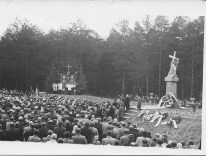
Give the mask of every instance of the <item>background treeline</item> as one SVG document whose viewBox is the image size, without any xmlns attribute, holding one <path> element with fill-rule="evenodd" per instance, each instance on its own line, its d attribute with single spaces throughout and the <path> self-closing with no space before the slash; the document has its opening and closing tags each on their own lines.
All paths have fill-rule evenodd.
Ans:
<svg viewBox="0 0 206 156">
<path fill-rule="evenodd" d="M 158 16 L 151 22 L 149 15 L 142 21 L 137 21 L 133 29 L 130 28 L 127 20 L 120 21 L 117 25 L 112 28 L 107 39 L 102 39 L 95 31 L 88 28 L 79 20 L 75 23 L 68 25 L 68 28 L 57 30 L 50 30 L 47 34 L 26 20 L 21 21 L 17 19 L 8 27 L 0 41 L 0 88 L 27 90 L 34 89 L 37 87 L 41 90 L 51 90 L 51 83 L 60 81 L 59 74 L 67 71 L 68 61 L 72 67 L 71 72 L 78 71 L 78 83 L 81 84 L 80 88 L 87 94 L 106 96 L 115 96 L 122 93 L 123 79 L 124 74 L 125 86 L 125 93 L 137 94 L 141 88 L 143 96 L 153 92 L 161 96 L 165 94 L 165 83 L 163 78 L 167 76 L 170 66 L 171 59 L 167 55 L 173 55 L 173 51 L 177 51 L 177 55 L 180 59 L 180 63 L 177 70 L 177 74 L 180 79 L 178 86 L 178 98 L 188 98 L 192 96 L 197 98 L 201 97 L 202 90 L 203 68 L 204 16 L 191 21 L 188 17 L 179 16 L 170 21 L 164 16 Z"/>
</svg>

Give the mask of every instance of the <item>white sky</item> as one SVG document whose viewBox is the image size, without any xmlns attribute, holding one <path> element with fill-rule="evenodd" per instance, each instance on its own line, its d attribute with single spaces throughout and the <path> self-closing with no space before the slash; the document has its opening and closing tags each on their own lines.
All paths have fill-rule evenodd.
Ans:
<svg viewBox="0 0 206 156">
<path fill-rule="evenodd" d="M 129 21 L 131 27 L 135 26 L 134 25 L 135 21 L 144 19 L 147 14 L 155 16 L 158 15 L 169 15 L 169 19 L 172 20 L 175 15 L 186 15 L 193 19 L 200 15 L 204 15 L 204 11 L 205 7 L 202 1 L 198 1 L 188 0 L 179 1 L 155 0 L 149 0 L 145 1 L 141 0 L 118 0 L 104 0 L 106 1 L 88 0 L 67 0 L 69 1 L 63 0 L 59 1 L 55 0 L 24 0 L 0 0 L 0 36 L 2 36 L 9 24 L 11 24 L 16 18 L 21 19 L 26 19 L 33 24 L 37 25 L 38 27 L 46 32 L 52 28 L 55 29 L 64 28 L 70 25 L 68 24 L 74 22 L 81 18 L 88 28 L 95 30 L 101 37 L 107 37 L 112 27 L 121 20 L 125 19 Z"/>
</svg>

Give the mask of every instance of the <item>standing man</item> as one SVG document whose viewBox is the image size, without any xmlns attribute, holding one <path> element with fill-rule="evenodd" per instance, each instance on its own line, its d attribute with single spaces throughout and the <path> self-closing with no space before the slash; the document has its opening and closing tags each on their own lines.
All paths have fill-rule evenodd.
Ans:
<svg viewBox="0 0 206 156">
<path fill-rule="evenodd" d="M 140 95 L 138 98 L 138 102 L 137 106 L 138 110 L 141 110 L 141 105 L 142 99 Z"/>
<path fill-rule="evenodd" d="M 79 128 L 77 128 L 75 132 L 77 134 L 71 137 L 73 138 L 70 139 L 72 139 L 74 144 L 87 144 L 87 142 L 86 137 L 80 134 L 81 133 L 81 129 Z"/>
<path fill-rule="evenodd" d="M 115 145 L 115 143 L 116 139 L 112 137 L 112 132 L 111 131 L 107 131 L 107 137 L 102 140 L 102 145 L 109 145 L 107 144 L 111 145 Z"/>
<path fill-rule="evenodd" d="M 54 82 L 52 88 L 53 86 L 53 92 L 56 93 L 58 89 L 58 85 L 55 83 Z"/>
<path fill-rule="evenodd" d="M 127 112 L 130 108 L 130 97 L 127 93 L 125 100 L 124 98 L 124 104 L 126 108 L 126 110 Z"/>
<path fill-rule="evenodd" d="M 139 96 L 142 97 L 142 91 L 143 90 L 139 89 Z"/>
<path fill-rule="evenodd" d="M 14 141 L 19 140 L 19 130 L 17 127 L 16 129 L 13 122 L 11 122 L 10 125 L 10 129 L 5 131 L 5 140 L 8 141 Z"/>
</svg>

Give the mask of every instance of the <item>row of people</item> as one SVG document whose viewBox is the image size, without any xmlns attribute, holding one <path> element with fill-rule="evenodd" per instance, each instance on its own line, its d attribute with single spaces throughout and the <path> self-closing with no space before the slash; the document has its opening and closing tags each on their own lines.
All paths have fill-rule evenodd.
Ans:
<svg viewBox="0 0 206 156">
<path fill-rule="evenodd" d="M 77 144 L 112 145 L 128 146 L 149 147 L 177 148 L 184 148 L 197 149 L 198 147 L 194 145 L 194 141 L 190 141 L 186 144 L 184 141 L 178 143 L 174 141 L 168 139 L 166 134 L 161 135 L 157 133 L 153 136 L 151 132 L 144 131 L 144 128 L 138 128 L 130 123 L 126 124 L 125 122 L 118 123 L 116 119 L 111 122 L 105 117 L 101 123 L 101 119 L 95 119 L 92 121 L 87 121 L 79 120 L 72 125 L 72 130 L 67 128 L 60 120 L 53 130 L 49 125 L 49 121 L 48 123 L 42 122 L 40 119 L 39 122 L 35 124 L 30 120 L 29 125 L 23 128 L 23 139 L 20 133 L 21 129 L 18 124 L 15 124 L 11 121 L 9 125 L 10 126 L 9 130 L 2 131 L 2 125 L 0 125 L 0 140 L 11 141 L 24 141 L 31 142 L 66 143 Z"/>
</svg>

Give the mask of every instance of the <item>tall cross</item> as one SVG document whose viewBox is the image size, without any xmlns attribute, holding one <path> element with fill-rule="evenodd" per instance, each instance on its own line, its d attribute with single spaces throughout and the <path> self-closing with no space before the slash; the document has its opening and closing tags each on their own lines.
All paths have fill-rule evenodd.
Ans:
<svg viewBox="0 0 206 156">
<path fill-rule="evenodd" d="M 69 68 L 73 67 L 68 65 L 70 64 L 67 65 L 69 66 L 65 66 L 68 68 L 68 72 L 67 72 L 69 76 L 70 70 L 69 72 Z"/>
<path fill-rule="evenodd" d="M 173 56 L 171 55 L 168 56 L 173 59 L 177 59 L 176 56 L 176 52 L 175 50 Z"/>
<path fill-rule="evenodd" d="M 173 56 L 171 55 L 169 55 L 170 58 L 175 59 L 176 57 L 176 52 L 175 50 Z"/>
</svg>

